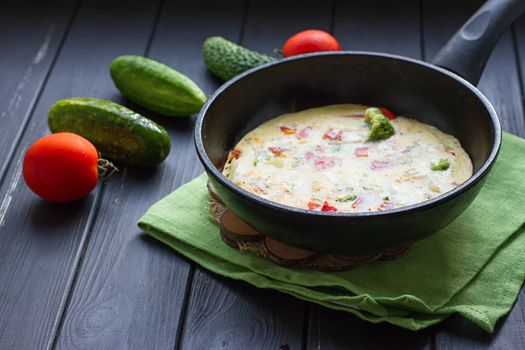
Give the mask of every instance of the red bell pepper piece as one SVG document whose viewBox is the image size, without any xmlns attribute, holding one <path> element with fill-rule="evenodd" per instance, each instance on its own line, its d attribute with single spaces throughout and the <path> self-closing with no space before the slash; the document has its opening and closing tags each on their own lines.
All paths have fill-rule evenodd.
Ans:
<svg viewBox="0 0 525 350">
<path fill-rule="evenodd" d="M 280 129 L 284 134 L 291 135 L 295 133 L 296 131 L 296 129 L 287 127 L 285 126 L 281 126 Z"/>
<path fill-rule="evenodd" d="M 274 147 L 272 146 L 267 148 L 276 156 L 281 156 L 285 150 L 286 149 L 284 149 L 280 147 Z"/>
<path fill-rule="evenodd" d="M 231 150 L 230 152 L 230 156 L 236 159 L 240 159 L 239 158 L 241 154 L 242 153 L 238 150 Z"/>
<path fill-rule="evenodd" d="M 393 112 L 388 109 L 383 107 L 379 107 L 379 108 L 384 115 L 390 120 L 392 120 L 396 118 L 397 117 Z"/>
<path fill-rule="evenodd" d="M 314 210 L 322 206 L 321 205 L 319 202 L 317 202 L 313 201 L 309 201 L 307 204 L 309 210 Z"/>
<path fill-rule="evenodd" d="M 343 131 L 341 130 L 331 128 L 324 134 L 323 139 L 328 139 L 336 141 L 342 141 L 343 133 Z"/>
<path fill-rule="evenodd" d="M 321 209 L 322 212 L 337 212 L 337 208 L 333 206 L 332 206 L 327 202 L 325 200 Z"/>
</svg>

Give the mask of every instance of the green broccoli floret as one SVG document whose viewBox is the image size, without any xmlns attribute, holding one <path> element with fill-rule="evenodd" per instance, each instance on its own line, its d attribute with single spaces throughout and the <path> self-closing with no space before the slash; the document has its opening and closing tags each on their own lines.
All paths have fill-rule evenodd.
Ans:
<svg viewBox="0 0 525 350">
<path fill-rule="evenodd" d="M 440 160 L 437 164 L 433 163 L 431 163 L 431 169 L 434 171 L 444 171 L 448 169 L 450 165 L 450 162 L 446 159 L 440 159 Z"/>
<path fill-rule="evenodd" d="M 374 141 L 379 140 L 386 139 L 392 136 L 396 132 L 386 116 L 383 114 L 379 108 L 368 108 L 365 112 L 365 121 L 370 127 L 367 141 Z"/>
</svg>

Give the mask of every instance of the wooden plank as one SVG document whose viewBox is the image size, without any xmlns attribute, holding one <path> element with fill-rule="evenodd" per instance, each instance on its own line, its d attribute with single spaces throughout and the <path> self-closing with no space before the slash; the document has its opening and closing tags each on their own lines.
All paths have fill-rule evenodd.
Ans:
<svg viewBox="0 0 525 350">
<path fill-rule="evenodd" d="M 274 291 L 259 289 L 247 284 L 219 277 L 198 269 L 195 273 L 188 308 L 188 312 L 180 349 L 300 349 L 303 326 L 303 303 L 285 295 Z"/>
<path fill-rule="evenodd" d="M 363 1 L 336 1 L 335 9 L 334 35 L 345 49 L 392 53 L 417 58 L 421 58 L 420 37 L 420 12 L 418 0 L 398 2 L 387 2 L 379 0 Z M 315 306 L 310 308 L 309 332 L 307 341 L 308 349 L 373 348 L 420 348 L 429 347 L 431 340 L 431 331 L 413 333 L 397 327 L 385 324 L 371 324 L 361 320 L 356 316 Z"/>
<path fill-rule="evenodd" d="M 65 316 L 57 342 L 57 348 L 62 349 L 80 348 L 85 349 L 119 348 L 124 346 L 133 349 L 173 349 L 185 295 L 190 265 L 166 246 L 145 236 L 135 226 L 135 222 L 149 206 L 166 194 L 166 188 L 171 188 L 173 179 L 171 166 L 163 166 L 158 169 L 123 168 L 118 176 L 110 179 L 106 186 L 99 214 L 92 230 L 91 236 Z"/>
<path fill-rule="evenodd" d="M 419 1 L 415 0 L 399 1 L 369 0 L 349 1 L 337 0 L 335 4 L 335 14 L 334 35 L 340 42 L 343 48 L 349 50 L 375 51 L 401 55 L 421 59 Z"/>
<path fill-rule="evenodd" d="M 502 37 L 491 56 L 488 62 L 478 87 L 491 102 L 497 111 L 504 130 L 520 136 L 525 136 L 525 128 L 521 98 L 519 74 L 510 29 Z M 463 1 L 459 4 L 435 0 L 426 0 L 423 6 L 424 15 L 425 55 L 429 61 L 447 41 L 450 37 L 481 5 L 484 1 L 478 0 Z"/>
<path fill-rule="evenodd" d="M 62 49 L 15 154 L 16 163 L 8 171 L 6 181 L 0 189 L 4 209 L 0 224 L 0 313 L 0 348 L 13 349 L 45 349 L 51 347 L 62 312 L 66 305 L 68 296 L 85 242 L 89 237 L 91 226 L 96 217 L 101 187 L 86 199 L 69 205 L 53 205 L 40 200 L 30 192 L 20 179 L 22 157 L 29 144 L 47 132 L 47 111 L 54 102 L 61 98 L 72 96 L 88 96 L 109 98 L 116 93 L 108 73 L 108 68 L 112 59 L 119 54 L 144 52 L 155 14 L 155 4 L 147 4 L 139 0 L 123 2 L 114 0 L 84 2 L 80 8 Z M 104 307 L 99 309 L 97 313 L 89 314 L 80 332 L 88 333 L 103 330 L 117 305 L 108 300 Z M 137 301 L 128 301 L 131 306 Z"/>
<path fill-rule="evenodd" d="M 227 348 L 236 349 L 249 348 L 272 349 L 297 349 L 302 347 L 303 333 L 304 303 L 291 297 L 274 292 L 262 290 L 215 276 L 204 270 L 197 268 L 192 286 L 186 321 L 184 326 L 181 349 L 210 349 Z M 226 38 L 236 41 L 240 38 L 244 46 L 272 55 L 274 49 L 280 48 L 288 37 L 298 31 L 310 28 L 328 29 L 331 21 L 331 3 L 319 1 L 301 1 L 271 2 L 258 0 L 249 2 L 244 31 L 240 37 L 233 33 Z"/>
<path fill-rule="evenodd" d="M 522 15 L 515 23 L 513 26 L 513 39 L 517 56 L 519 72 L 520 72 L 521 90 L 522 102 L 525 102 L 524 98 L 525 94 L 525 15 Z"/>
<path fill-rule="evenodd" d="M 191 265 L 170 249 L 145 236 L 135 225 L 136 220 L 154 203 L 203 171 L 194 150 L 192 135 L 195 118 L 168 118 L 159 116 L 133 105 L 133 107 L 166 127 L 172 142 L 171 154 L 164 163 L 155 169 L 143 169 L 128 167 L 107 183 L 99 217 L 93 228 L 91 237 L 57 344 L 59 348 L 95 348 L 118 347 L 121 343 L 131 348 L 172 349 L 178 342 L 186 299 L 187 288 L 192 277 Z M 167 2 L 162 10 L 149 51 L 149 56 L 168 65 L 189 76 L 209 94 L 216 88 L 217 82 L 207 73 L 200 57 L 202 44 L 207 35 L 217 34 L 238 36 L 241 26 L 243 5 L 241 1 L 220 2 L 210 1 L 179 2 Z M 104 326 L 86 329 L 86 325 L 101 314 L 108 315 Z"/>
<path fill-rule="evenodd" d="M 488 63 L 479 85 L 480 88 L 493 104 L 498 113 L 504 129 L 505 130 L 521 136 L 525 135 L 520 83 L 512 36 L 510 32 L 505 33 L 500 42 L 495 49 Z M 437 348 L 457 349 L 474 348 L 514 349 L 525 348 L 525 336 L 522 331 L 522 326 L 525 322 L 525 291 L 521 290 L 519 299 L 508 316 L 498 324 L 498 328 L 494 334 L 490 335 L 458 316 L 450 318 L 437 328 L 435 343 Z M 454 4 L 436 0 L 426 0 L 423 6 L 424 12 L 425 52 L 427 57 L 431 58 L 448 39 L 476 9 L 481 6 L 482 1 L 472 0 Z M 521 23 L 525 23 L 522 18 Z"/>
<path fill-rule="evenodd" d="M 274 49 L 281 49 L 287 39 L 292 35 L 300 31 L 311 29 L 317 29 L 330 31 L 332 23 L 332 14 L 333 4 L 328 1 L 315 0 L 299 1 L 296 0 L 283 2 L 275 1 L 251 0 L 249 3 L 245 29 L 241 38 L 241 43 L 252 49 L 262 52 L 269 55 L 274 55 Z"/>
<path fill-rule="evenodd" d="M 0 75 L 2 83 L 0 85 L 0 119 L 2 123 L 0 130 L 0 181 L 2 180 L 9 164 L 15 148 L 27 123 L 31 111 L 57 54 L 76 5 L 76 1 L 55 0 L 51 1 L 13 0 L 6 0 L 0 4 L 0 45 L 3 53 L 0 57 Z"/>
</svg>

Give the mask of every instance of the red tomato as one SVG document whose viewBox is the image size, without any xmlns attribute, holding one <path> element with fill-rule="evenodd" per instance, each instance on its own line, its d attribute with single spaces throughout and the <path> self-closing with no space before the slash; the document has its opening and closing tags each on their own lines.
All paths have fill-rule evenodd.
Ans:
<svg viewBox="0 0 525 350">
<path fill-rule="evenodd" d="M 319 30 L 305 30 L 294 35 L 287 40 L 283 47 L 283 55 L 287 57 L 300 54 L 323 51 L 340 51 L 341 47 L 337 40 L 333 36 L 326 32 Z"/>
<path fill-rule="evenodd" d="M 98 178 L 98 153 L 94 145 L 84 138 L 76 134 L 64 132 L 45 136 L 37 141 L 30 147 L 25 155 L 23 165 L 23 177 L 30 189 L 39 196 L 49 201 L 60 203 L 73 201 L 87 196 L 97 184 Z"/>
</svg>

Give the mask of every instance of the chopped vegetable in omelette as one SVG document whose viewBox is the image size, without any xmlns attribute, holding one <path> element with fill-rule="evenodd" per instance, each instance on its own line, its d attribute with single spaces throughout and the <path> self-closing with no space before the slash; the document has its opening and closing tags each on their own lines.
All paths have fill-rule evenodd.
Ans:
<svg viewBox="0 0 525 350">
<path fill-rule="evenodd" d="M 473 172 L 471 160 L 456 138 L 443 132 L 432 126 L 404 117 L 397 117 L 391 112 L 383 108 L 368 108 L 364 106 L 347 104 L 321 107 L 283 115 L 265 122 L 244 136 L 230 153 L 222 173 L 240 187 L 259 196 L 278 203 L 314 211 L 335 212 L 359 212 L 382 211 L 418 203 L 433 198 L 458 186 L 469 178 Z"/>
<path fill-rule="evenodd" d="M 379 108 L 368 108 L 365 112 L 365 121 L 370 127 L 370 129 L 367 140 L 370 141 L 386 139 L 393 135 L 395 131 L 388 119 Z"/>
</svg>

